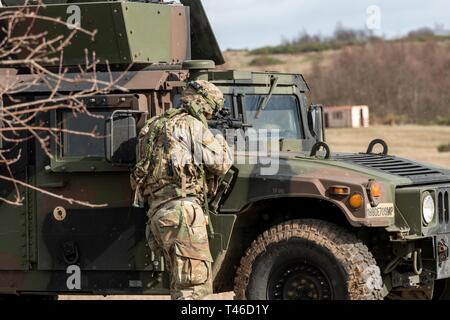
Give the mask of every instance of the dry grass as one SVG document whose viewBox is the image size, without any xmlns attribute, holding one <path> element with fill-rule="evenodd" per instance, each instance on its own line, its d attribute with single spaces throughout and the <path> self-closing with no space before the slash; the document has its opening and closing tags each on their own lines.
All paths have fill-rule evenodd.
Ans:
<svg viewBox="0 0 450 320">
<path fill-rule="evenodd" d="M 303 74 L 311 89 L 311 102 L 327 105 L 370 105 L 372 118 L 380 124 L 404 124 L 408 123 L 431 124 L 448 123 L 450 118 L 450 109 L 448 108 L 450 79 L 450 73 L 446 72 L 450 65 L 450 41 L 427 41 L 421 42 L 400 41 L 398 42 L 377 42 L 372 44 L 351 46 L 336 50 L 293 54 L 268 54 L 263 56 L 267 59 L 278 59 L 282 63 L 256 66 L 251 63 L 262 56 L 245 51 L 228 51 L 224 53 L 227 63 L 219 68 L 252 71 L 262 71 L 296 73 Z"/>
<path fill-rule="evenodd" d="M 445 167 L 450 169 L 450 153 L 439 153 L 437 149 L 439 145 L 450 143 L 450 126 L 423 126 L 409 125 L 407 126 L 377 126 L 369 128 L 359 129 L 331 129 L 327 130 L 327 141 L 334 152 L 343 152 L 347 151 L 354 152 L 364 152 L 372 139 L 379 138 L 385 140 L 389 146 L 389 154 L 395 155 L 412 159 L 418 161 Z"/>
<path fill-rule="evenodd" d="M 251 62 L 261 56 L 259 55 L 253 55 L 246 51 L 230 51 L 224 52 L 224 56 L 227 63 L 221 66 L 220 69 L 224 69 L 250 71 L 270 71 L 308 74 L 312 71 L 313 63 L 317 60 L 322 66 L 326 66 L 331 61 L 333 60 L 329 58 L 335 55 L 340 51 L 334 51 L 330 50 L 330 51 L 315 53 L 293 54 L 288 54 L 266 55 L 269 57 L 273 57 L 281 61 L 283 63 L 266 66 L 252 66 Z"/>
</svg>

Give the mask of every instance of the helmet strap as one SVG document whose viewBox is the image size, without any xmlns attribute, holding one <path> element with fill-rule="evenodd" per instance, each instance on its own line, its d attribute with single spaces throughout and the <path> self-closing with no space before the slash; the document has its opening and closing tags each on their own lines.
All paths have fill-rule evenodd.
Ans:
<svg viewBox="0 0 450 320">
<path fill-rule="evenodd" d="M 190 102 L 186 104 L 185 103 L 185 108 L 190 115 L 202 122 L 204 126 L 208 127 L 208 123 L 206 118 L 202 111 L 201 107 L 197 104 L 194 102 Z"/>
</svg>

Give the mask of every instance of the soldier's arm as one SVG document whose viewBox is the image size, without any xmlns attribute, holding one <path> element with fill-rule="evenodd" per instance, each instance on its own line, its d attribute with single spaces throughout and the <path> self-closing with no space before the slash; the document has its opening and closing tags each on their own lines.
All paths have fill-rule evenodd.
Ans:
<svg viewBox="0 0 450 320">
<path fill-rule="evenodd" d="M 212 132 L 207 128 L 202 125 L 200 127 L 196 125 L 194 140 L 196 145 L 195 148 L 197 153 L 196 156 L 196 160 L 200 160 L 198 156 L 201 156 L 201 161 L 209 172 L 218 176 L 222 176 L 226 174 L 231 167 L 233 163 L 231 155 L 231 151 L 225 139 L 220 135 L 214 136 Z"/>
</svg>

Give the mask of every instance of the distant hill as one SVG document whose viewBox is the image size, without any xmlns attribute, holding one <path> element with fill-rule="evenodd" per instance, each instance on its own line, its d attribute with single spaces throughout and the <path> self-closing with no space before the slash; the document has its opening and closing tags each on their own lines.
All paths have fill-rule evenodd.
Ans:
<svg viewBox="0 0 450 320">
<path fill-rule="evenodd" d="M 374 120 L 378 123 L 434 123 L 450 125 L 450 41 L 447 37 L 431 35 L 419 34 L 401 40 L 391 41 L 378 40 L 357 43 L 353 42 L 330 50 L 294 53 L 266 53 L 262 54 L 261 50 L 247 51 L 228 51 L 224 53 L 227 63 L 221 68 L 232 69 L 302 73 L 310 86 L 312 102 L 333 105 L 342 104 L 369 105 Z"/>
</svg>

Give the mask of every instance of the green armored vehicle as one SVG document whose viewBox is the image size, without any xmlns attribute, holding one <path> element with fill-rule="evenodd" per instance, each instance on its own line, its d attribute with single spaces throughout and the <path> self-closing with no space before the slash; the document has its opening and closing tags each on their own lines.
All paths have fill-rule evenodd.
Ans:
<svg viewBox="0 0 450 320">
<path fill-rule="evenodd" d="M 220 129 L 233 127 L 233 123 L 241 122 L 239 131 L 248 138 L 248 133 L 276 129 L 279 135 L 264 155 L 236 154 L 241 159 L 223 180 L 216 197 L 210 200 L 210 240 L 214 263 L 214 292 L 234 291 L 237 299 L 324 299 L 441 298 L 447 295 L 446 279 L 450 277 L 449 245 L 450 241 L 450 171 L 389 155 L 387 144 L 376 139 L 366 151 L 356 154 L 334 154 L 326 146 L 321 106 L 308 104 L 308 84 L 301 75 L 217 70 L 213 67 L 224 62 L 200 1 L 182 0 L 181 4 L 128 2 L 49 1 L 41 13 L 53 17 L 66 17 L 69 7 L 75 5 L 80 10 L 84 28 L 98 30 L 95 41 L 83 36 L 74 38 L 64 57 L 64 65 L 71 66 L 82 65 L 84 48 L 96 51 L 100 66 L 108 60 L 114 77 L 119 77 L 128 64 L 134 64 L 118 82 L 128 92 L 118 91 L 84 98 L 84 103 L 95 117 L 83 114 L 74 117 L 70 111 L 56 110 L 41 115 L 45 124 L 89 133 L 96 127 L 103 135 L 103 139 L 61 132 L 61 144 L 51 144 L 52 159 L 31 139 L 24 139 L 22 158 L 12 166 L 18 177 L 32 185 L 67 197 L 108 205 L 102 208 L 90 208 L 50 197 L 33 189 L 24 189 L 25 205 L 18 207 L 0 203 L 0 293 L 6 295 L 49 297 L 61 294 L 142 295 L 168 294 L 169 283 L 163 260 L 152 253 L 145 242 L 146 210 L 132 207 L 133 198 L 128 177 L 135 161 L 136 135 L 145 120 L 177 105 L 187 80 L 203 79 L 211 81 L 224 92 L 229 118 L 215 121 Z M 37 83 L 14 96 L 15 101 L 30 101 L 49 92 L 44 83 Z M 0 196 L 7 199 L 14 193 L 12 185 L 1 181 Z M 72 92 L 84 90 L 75 83 L 62 83 L 61 91 Z M 22 1 L 8 0 L 3 10 L 14 10 Z M 96 72 L 99 79 L 107 78 L 107 72 L 100 67 Z M 35 27 L 39 30 L 55 30 L 44 23 Z M 19 77 L 27 77 L 26 71 L 19 69 Z M 12 100 L 4 96 L 3 107 Z M 2 141 L 2 148 L 7 148 L 7 141 Z"/>
</svg>

